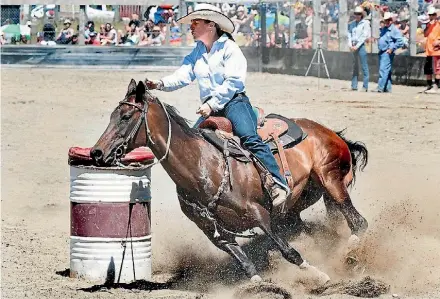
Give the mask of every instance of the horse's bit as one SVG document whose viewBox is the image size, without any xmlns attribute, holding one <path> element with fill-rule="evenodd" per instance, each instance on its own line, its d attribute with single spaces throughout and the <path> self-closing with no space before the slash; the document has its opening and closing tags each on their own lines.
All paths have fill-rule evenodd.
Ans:
<svg viewBox="0 0 440 299">
<path fill-rule="evenodd" d="M 120 159 L 125 156 L 128 144 L 134 137 L 137 133 L 143 121 L 145 122 L 146 134 L 149 142 L 154 145 L 155 144 L 151 137 L 151 132 L 148 125 L 147 115 L 149 106 L 147 101 L 143 101 L 144 105 L 143 109 L 134 103 L 124 100 L 119 102 L 119 106 L 123 105 L 127 105 L 132 106 L 141 111 L 141 115 L 138 119 L 137 123 L 133 128 L 130 133 L 125 139 L 123 143 L 116 148 L 115 153 L 115 164 L 119 166 L 124 167 L 123 163 L 120 163 Z M 159 163 L 165 159 L 169 152 L 171 139 L 171 123 L 169 115 L 163 103 L 159 101 L 167 117 L 168 123 L 168 135 L 165 154 L 161 158 L 155 162 L 146 166 L 149 168 Z"/>
</svg>

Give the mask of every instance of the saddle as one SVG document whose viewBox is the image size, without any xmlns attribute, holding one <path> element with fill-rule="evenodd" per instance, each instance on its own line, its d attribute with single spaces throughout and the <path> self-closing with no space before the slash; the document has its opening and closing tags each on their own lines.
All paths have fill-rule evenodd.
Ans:
<svg viewBox="0 0 440 299">
<path fill-rule="evenodd" d="M 257 132 L 264 142 L 268 144 L 273 154 L 278 154 L 280 158 L 282 170 L 289 184 L 290 188 L 293 188 L 291 175 L 284 152 L 284 149 L 293 147 L 306 138 L 307 134 L 293 121 L 277 114 L 270 114 L 266 116 L 262 108 L 254 107 L 253 110 L 257 117 Z M 230 121 L 225 117 L 211 116 L 198 125 L 203 137 L 221 151 L 227 151 L 228 155 L 242 162 L 256 162 L 257 168 L 263 168 L 267 171 L 263 165 L 246 149 L 242 146 L 239 138 L 233 134 L 232 125 Z"/>
</svg>

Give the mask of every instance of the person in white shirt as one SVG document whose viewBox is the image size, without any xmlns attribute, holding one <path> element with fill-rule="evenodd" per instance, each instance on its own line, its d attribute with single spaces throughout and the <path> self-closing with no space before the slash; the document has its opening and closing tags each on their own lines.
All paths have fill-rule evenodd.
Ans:
<svg viewBox="0 0 440 299">
<path fill-rule="evenodd" d="M 257 119 L 245 91 L 245 80 L 247 69 L 247 61 L 241 50 L 230 35 L 234 30 L 234 23 L 215 6 L 208 4 L 198 4 L 192 12 L 178 20 L 178 23 L 191 24 L 191 31 L 197 43 L 192 52 L 186 56 L 181 67 L 171 75 L 165 77 L 158 81 L 152 81 L 146 80 L 147 88 L 165 91 L 173 91 L 186 86 L 197 79 L 200 90 L 200 97 L 202 104 L 197 111 L 201 116 L 196 126 L 212 114 L 225 117 L 231 121 L 234 134 L 240 137 L 242 144 L 256 156 L 267 168 L 272 175 L 275 182 L 274 187 L 270 191 L 273 202 L 272 214 L 278 216 L 286 214 L 285 203 L 290 191 L 285 178 L 281 175 L 279 167 L 268 145 L 264 143 L 257 133 Z"/>
<path fill-rule="evenodd" d="M 360 60 L 362 68 L 363 74 L 363 87 L 362 91 L 368 91 L 369 75 L 369 70 L 368 66 L 367 53 L 365 44 L 367 40 L 371 37 L 371 33 L 370 22 L 364 18 L 366 14 L 362 7 L 359 6 L 354 9 L 355 20 L 349 24 L 348 29 L 348 44 L 349 48 L 353 53 L 353 67 L 352 84 L 351 86 L 352 90 L 358 90 L 358 85 L 359 65 L 358 60 Z"/>
</svg>

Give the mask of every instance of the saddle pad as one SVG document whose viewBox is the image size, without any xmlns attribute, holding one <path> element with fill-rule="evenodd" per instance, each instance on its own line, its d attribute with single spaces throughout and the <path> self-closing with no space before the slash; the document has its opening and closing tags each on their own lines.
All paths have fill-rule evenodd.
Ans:
<svg viewBox="0 0 440 299">
<path fill-rule="evenodd" d="M 234 142 L 232 142 L 228 140 L 227 146 L 231 157 L 243 162 L 251 162 L 250 155 L 250 153 L 246 150 L 239 146 Z M 221 138 L 213 131 L 209 129 L 200 129 L 202 135 L 206 140 L 212 144 L 219 150 L 222 152 L 225 150 L 225 139 Z"/>
<path fill-rule="evenodd" d="M 266 116 L 266 119 L 278 119 L 282 120 L 287 123 L 288 127 L 288 131 L 279 137 L 279 138 L 283 146 L 283 148 L 287 148 L 292 147 L 296 145 L 305 139 L 307 135 L 295 122 L 287 118 L 277 114 L 270 114 Z M 269 144 L 272 152 L 278 152 L 276 144 L 272 140 Z"/>
</svg>

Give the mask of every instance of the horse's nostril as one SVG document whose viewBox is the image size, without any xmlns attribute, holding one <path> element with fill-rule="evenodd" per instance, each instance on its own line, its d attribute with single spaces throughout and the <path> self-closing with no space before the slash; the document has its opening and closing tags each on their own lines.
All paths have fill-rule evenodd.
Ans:
<svg viewBox="0 0 440 299">
<path fill-rule="evenodd" d="M 101 160 L 103 157 L 103 151 L 101 149 L 97 148 L 91 151 L 91 157 L 95 159 L 96 160 Z"/>
</svg>

